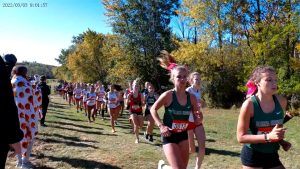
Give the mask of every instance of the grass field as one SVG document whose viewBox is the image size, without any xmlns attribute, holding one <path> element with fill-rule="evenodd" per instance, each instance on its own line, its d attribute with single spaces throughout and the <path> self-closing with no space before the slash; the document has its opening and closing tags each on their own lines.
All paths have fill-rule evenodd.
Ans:
<svg viewBox="0 0 300 169">
<path fill-rule="evenodd" d="M 76 113 L 75 105 L 70 106 L 59 95 L 51 95 L 51 101 L 46 119 L 47 127 L 40 129 L 33 148 L 32 162 L 39 168 L 48 169 L 92 168 L 107 169 L 118 169 L 122 168 L 127 169 L 155 169 L 159 160 L 162 159 L 166 161 L 161 146 L 157 128 L 155 131 L 154 145 L 143 140 L 138 144 L 133 143 L 135 140 L 134 135 L 129 133 L 128 115 L 126 111 L 118 120 L 119 124 L 116 128 L 117 133 L 111 133 L 111 130 L 107 114 L 107 119 L 103 121 L 98 117 L 95 123 L 88 124 L 86 117 L 83 112 Z M 206 136 L 206 155 L 203 164 L 203 169 L 236 169 L 241 168 L 240 158 L 239 158 L 242 145 L 236 142 L 236 125 L 239 110 L 209 109 L 205 109 L 204 112 Z M 290 141 L 293 145 L 292 149 L 287 152 L 280 150 L 280 155 L 283 163 L 287 169 L 300 169 L 300 118 L 295 118 L 286 124 L 287 129 L 286 140 Z M 7 162 L 7 168 L 14 168 L 15 162 L 15 158 L 9 158 Z M 193 168 L 195 161 L 195 155 L 190 155 L 189 168 Z"/>
</svg>

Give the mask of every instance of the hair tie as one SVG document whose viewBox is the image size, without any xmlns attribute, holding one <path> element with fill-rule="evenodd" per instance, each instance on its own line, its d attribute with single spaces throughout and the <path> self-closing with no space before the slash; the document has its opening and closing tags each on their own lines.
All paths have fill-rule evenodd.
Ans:
<svg viewBox="0 0 300 169">
<path fill-rule="evenodd" d="M 246 85 L 246 86 L 248 89 L 246 94 L 246 98 L 247 98 L 253 95 L 255 92 L 257 88 L 253 81 L 249 80 Z"/>
<path fill-rule="evenodd" d="M 167 70 L 171 71 L 173 69 L 178 65 L 175 63 L 171 63 L 167 66 Z"/>
</svg>

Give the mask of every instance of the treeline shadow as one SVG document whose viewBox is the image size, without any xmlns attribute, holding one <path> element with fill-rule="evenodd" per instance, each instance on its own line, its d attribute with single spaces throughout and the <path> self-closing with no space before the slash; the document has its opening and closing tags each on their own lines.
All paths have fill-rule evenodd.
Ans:
<svg viewBox="0 0 300 169">
<path fill-rule="evenodd" d="M 60 109 L 64 109 L 68 106 L 66 105 L 54 102 L 50 102 L 49 104 L 49 108 L 53 107 L 54 108 Z"/>
<path fill-rule="evenodd" d="M 51 126 L 49 125 L 51 127 L 60 129 L 65 130 L 75 131 L 87 134 L 103 135 L 115 136 L 117 135 L 109 134 L 103 134 L 102 132 L 96 131 L 92 131 L 82 130 L 76 129 L 65 127 L 60 126 L 51 124 Z"/>
<path fill-rule="evenodd" d="M 59 134 L 52 134 L 44 133 L 40 133 L 40 135 L 50 137 L 56 137 L 61 138 L 65 140 L 69 140 L 75 142 L 87 142 L 94 143 L 98 143 L 97 141 L 87 140 L 82 140 L 77 137 L 72 137 Z"/>
<path fill-rule="evenodd" d="M 53 143 L 64 144 L 68 146 L 81 147 L 86 148 L 90 147 L 91 148 L 98 149 L 98 147 L 96 146 L 91 145 L 83 143 L 70 141 L 65 141 L 49 138 L 37 138 L 37 140 L 42 141 L 48 143 Z"/>
<path fill-rule="evenodd" d="M 92 129 L 103 130 L 103 128 L 93 127 L 89 126 L 85 126 L 72 123 L 67 122 L 55 121 L 49 121 L 51 120 L 47 121 L 48 122 L 51 124 L 51 123 L 54 124 L 64 125 L 68 125 L 80 128 L 88 129 Z"/>
<path fill-rule="evenodd" d="M 61 119 L 73 121 L 84 122 L 84 120 L 77 119 L 71 118 L 64 116 L 62 116 L 54 114 L 54 115 L 51 116 L 54 117 Z"/>
<path fill-rule="evenodd" d="M 64 116 L 73 116 L 71 114 L 59 112 L 54 112 L 54 114 Z"/>
<path fill-rule="evenodd" d="M 45 166 L 37 166 L 33 168 L 40 169 L 54 169 L 56 168 Z"/>
<path fill-rule="evenodd" d="M 92 160 L 89 160 L 77 158 L 63 157 L 45 156 L 47 158 L 52 161 L 64 162 L 67 163 L 73 167 L 71 168 L 81 168 L 92 169 L 90 168 L 97 169 L 121 169 L 120 167 L 114 166 L 110 164 L 103 163 Z"/>
</svg>

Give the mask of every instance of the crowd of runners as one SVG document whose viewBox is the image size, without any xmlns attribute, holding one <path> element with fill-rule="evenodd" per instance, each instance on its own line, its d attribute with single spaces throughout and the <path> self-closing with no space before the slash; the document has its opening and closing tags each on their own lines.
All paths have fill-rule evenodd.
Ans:
<svg viewBox="0 0 300 169">
<path fill-rule="evenodd" d="M 125 110 L 129 115 L 128 120 L 131 125 L 130 132 L 135 134 L 135 143 L 139 143 L 139 131 L 144 125 L 144 120 L 147 123 L 146 128 L 144 135 L 148 141 L 153 142 L 153 130 L 155 125 L 150 110 L 151 107 L 158 98 L 159 95 L 155 91 L 154 85 L 149 82 L 145 82 L 145 85 L 143 89 L 139 79 L 127 82 L 128 86 L 124 89 L 119 85 L 115 84 L 111 84 L 106 87 L 98 80 L 95 84 L 87 83 L 76 83 L 61 81 L 59 85 L 56 88 L 56 90 L 63 99 L 71 106 L 75 105 L 77 113 L 82 112 L 87 118 L 88 123 L 92 123 L 95 122 L 97 116 L 100 119 L 105 120 L 108 113 L 111 126 L 112 133 L 116 132 L 115 126 L 118 125 L 118 117 L 124 113 Z"/>
<path fill-rule="evenodd" d="M 86 117 L 87 123 L 93 123 L 97 119 L 106 119 L 105 113 L 109 115 L 110 124 L 112 133 L 117 132 L 118 118 L 125 111 L 129 113 L 128 120 L 131 127 L 130 132 L 134 135 L 133 139 L 136 144 L 140 142 L 140 133 L 149 143 L 154 141 L 153 134 L 153 130 L 155 126 L 155 122 L 160 129 L 163 136 L 162 127 L 165 123 L 168 130 L 172 131 L 172 135 L 162 141 L 164 145 L 169 145 L 169 143 L 180 143 L 180 146 L 174 149 L 174 151 L 180 151 L 185 145 L 188 151 L 184 153 L 184 161 L 178 160 L 179 168 L 185 168 L 189 154 L 195 153 L 195 135 L 199 146 L 199 151 L 195 168 L 200 168 L 205 154 L 205 132 L 202 123 L 203 116 L 200 107 L 204 105 L 201 95 L 200 87 L 201 85 L 201 78 L 199 72 L 194 72 L 188 75 L 186 67 L 182 67 L 185 73 L 182 77 L 183 82 L 175 81 L 175 77 L 171 77 L 171 81 L 175 84 L 174 89 L 167 92 L 173 93 L 171 99 L 168 95 L 167 100 L 175 99 L 176 104 L 172 104 L 173 108 L 169 112 L 170 119 L 163 123 L 158 120 L 157 109 L 164 105 L 162 101 L 166 93 L 164 93 L 160 96 L 154 86 L 151 82 L 142 82 L 138 78 L 132 81 L 127 81 L 127 86 L 123 88 L 117 84 L 110 84 L 106 87 L 99 81 L 93 84 L 89 83 L 75 82 L 75 83 L 63 81 L 56 87 L 57 93 L 71 106 L 75 106 L 77 113 L 82 112 Z M 167 64 L 168 60 L 171 56 L 166 51 L 162 51 L 161 57 L 163 64 Z M 184 110 L 184 116 L 181 115 L 177 116 L 175 111 L 179 107 L 178 114 L 182 111 L 180 107 L 185 107 L 189 105 L 187 110 Z M 172 158 L 179 155 L 172 153 L 166 153 L 167 159 Z M 173 63 L 172 68 L 167 68 L 168 70 L 181 68 Z M 173 151 L 173 147 L 169 147 L 165 151 Z M 145 128 L 144 133 L 139 132 L 142 128 Z M 177 117 L 180 123 L 175 123 Z M 177 95 L 177 91 L 184 92 Z M 179 90 L 177 84 L 181 85 Z M 182 101 L 181 97 L 187 99 Z M 187 88 L 187 81 L 189 84 Z M 146 125 L 144 124 L 146 120 Z"/>
<path fill-rule="evenodd" d="M 123 88 L 117 84 L 111 84 L 104 86 L 99 80 L 95 84 L 79 82 L 69 82 L 61 81 L 56 90 L 67 103 L 71 106 L 75 106 L 77 113 L 81 113 L 86 116 L 87 123 L 93 123 L 98 119 L 106 120 L 108 114 L 112 133 L 117 132 L 118 120 L 119 116 L 126 110 L 129 114 L 128 118 L 131 128 L 130 132 L 134 135 L 132 141 L 138 144 L 140 141 L 140 134 L 149 142 L 154 142 L 153 130 L 156 125 L 159 128 L 163 150 L 168 161 L 169 165 L 165 165 L 163 161 L 159 161 L 158 168 L 186 169 L 188 165 L 188 161 L 190 153 L 195 153 L 195 137 L 199 148 L 197 155 L 195 167 L 197 169 L 201 168 L 205 153 L 205 132 L 203 124 L 203 118 L 202 109 L 206 103 L 202 100 L 201 89 L 201 75 L 197 72 L 189 73 L 188 67 L 176 64 L 174 58 L 166 51 L 161 51 L 159 57 L 160 65 L 170 71 L 170 79 L 173 84 L 173 88 L 164 92 L 159 95 L 153 84 L 149 82 L 144 83 L 138 78 L 132 81 L 128 81 L 127 86 Z M 288 142 L 283 140 L 285 131 L 283 124 L 291 118 L 290 114 L 285 115 L 285 110 L 287 103 L 285 98 L 277 95 L 277 79 L 275 70 L 269 66 L 259 66 L 253 72 L 249 81 L 250 85 L 247 99 L 244 102 L 239 116 L 237 128 L 237 138 L 239 142 L 245 144 L 241 153 L 241 159 L 243 168 L 284 168 L 279 159 L 278 150 L 281 145 L 286 152 L 292 145 Z M 17 105 L 20 128 L 24 134 L 20 142 L 20 147 L 10 144 L 15 151 L 15 155 L 17 159 L 17 167 L 26 168 L 32 168 L 33 164 L 28 161 L 30 156 L 35 137 L 38 132 L 38 125 L 46 127 L 45 120 L 48 102 L 46 108 L 43 104 L 50 91 L 45 93 L 46 84 L 46 80 L 44 76 L 36 76 L 32 79 L 28 79 L 27 72 L 27 68 L 23 66 L 15 66 L 12 71 L 12 77 L 11 82 L 16 105 Z M 158 111 L 162 106 L 164 109 L 162 120 L 158 114 Z M 143 128 L 145 128 L 144 133 L 140 133 Z"/>
</svg>

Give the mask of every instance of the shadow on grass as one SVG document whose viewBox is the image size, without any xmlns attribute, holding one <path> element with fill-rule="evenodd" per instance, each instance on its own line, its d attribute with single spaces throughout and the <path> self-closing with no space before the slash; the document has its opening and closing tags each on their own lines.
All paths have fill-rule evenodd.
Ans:
<svg viewBox="0 0 300 169">
<path fill-rule="evenodd" d="M 76 158 L 65 157 L 61 157 L 45 156 L 47 158 L 52 161 L 64 162 L 67 163 L 73 167 L 71 168 L 83 168 L 92 169 L 90 168 L 97 169 L 122 169 L 119 167 L 108 164 L 103 163 L 92 160 L 88 160 Z"/>
<path fill-rule="evenodd" d="M 208 130 L 204 132 L 209 133 L 217 134 L 219 132 L 216 131 Z"/>
<path fill-rule="evenodd" d="M 54 111 L 54 114 L 64 116 L 72 116 L 72 114 L 64 112 L 65 113 L 56 111 L 55 113 Z"/>
<path fill-rule="evenodd" d="M 87 142 L 94 143 L 98 143 L 97 141 L 87 140 L 82 140 L 77 137 L 71 137 L 63 135 L 57 134 L 40 133 L 40 135 L 50 137 L 54 137 L 52 136 L 60 138 L 67 140 L 69 140 L 75 142 Z"/>
<path fill-rule="evenodd" d="M 45 166 L 38 166 L 34 168 L 43 169 L 56 169 L 51 167 Z"/>
<path fill-rule="evenodd" d="M 50 115 L 53 117 L 66 120 L 75 121 L 84 122 L 84 120 L 77 119 L 71 118 L 64 116 L 62 116 L 54 114 L 55 115 Z"/>
<path fill-rule="evenodd" d="M 207 139 L 204 141 L 209 142 L 216 142 L 216 140 L 212 139 Z"/>
<path fill-rule="evenodd" d="M 205 151 L 205 155 L 210 155 L 211 153 L 214 154 L 222 155 L 226 156 L 239 157 L 240 155 L 240 153 L 230 151 L 224 150 L 219 150 L 210 148 L 206 148 Z M 196 147 L 196 152 L 199 152 L 199 147 Z"/>
<path fill-rule="evenodd" d="M 75 131 L 87 134 L 103 135 L 113 136 L 117 136 L 113 134 L 103 134 L 102 132 L 96 131 L 90 131 L 75 129 L 71 128 L 63 127 L 56 125 L 50 124 L 52 125 L 48 125 L 53 128 L 63 129 L 61 130 L 66 130 Z"/>
<path fill-rule="evenodd" d="M 60 109 L 64 109 L 68 106 L 66 105 L 54 102 L 50 102 L 49 104 L 49 108 L 54 107 L 52 108 Z"/>
<path fill-rule="evenodd" d="M 88 147 L 96 149 L 98 149 L 98 147 L 91 145 L 83 143 L 79 143 L 70 141 L 65 141 L 49 138 L 37 138 L 37 140 L 42 141 L 48 143 L 53 143 L 64 144 L 68 146 L 81 147 L 88 148 Z"/>
<path fill-rule="evenodd" d="M 103 128 L 101 128 L 86 126 L 80 125 L 67 122 L 55 121 L 50 121 L 50 120 L 46 122 L 60 125 L 69 125 L 81 128 L 88 129 L 92 129 L 103 130 Z"/>
</svg>

